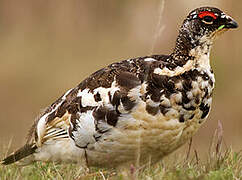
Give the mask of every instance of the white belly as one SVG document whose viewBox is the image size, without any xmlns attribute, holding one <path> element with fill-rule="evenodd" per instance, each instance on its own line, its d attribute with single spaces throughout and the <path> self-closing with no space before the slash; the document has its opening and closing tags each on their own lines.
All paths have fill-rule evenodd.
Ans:
<svg viewBox="0 0 242 180">
<path fill-rule="evenodd" d="M 81 163 L 85 161 L 85 159 L 84 150 L 80 148 L 77 147 L 74 143 L 72 139 L 68 138 L 64 139 L 56 140 L 52 140 L 45 142 L 45 144 L 37 149 L 36 153 L 34 153 L 34 159 L 37 161 L 44 161 L 63 162 L 72 162 L 77 163 L 81 162 Z"/>
</svg>

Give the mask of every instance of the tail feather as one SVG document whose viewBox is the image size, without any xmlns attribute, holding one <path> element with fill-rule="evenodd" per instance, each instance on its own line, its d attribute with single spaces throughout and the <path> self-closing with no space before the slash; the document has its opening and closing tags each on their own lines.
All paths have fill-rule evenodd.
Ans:
<svg viewBox="0 0 242 180">
<path fill-rule="evenodd" d="M 8 165 L 20 160 L 34 153 L 37 148 L 35 145 L 31 144 L 27 144 L 25 145 L 16 151 L 14 153 L 7 157 L 3 160 L 2 161 L 1 163 L 4 165 Z"/>
</svg>

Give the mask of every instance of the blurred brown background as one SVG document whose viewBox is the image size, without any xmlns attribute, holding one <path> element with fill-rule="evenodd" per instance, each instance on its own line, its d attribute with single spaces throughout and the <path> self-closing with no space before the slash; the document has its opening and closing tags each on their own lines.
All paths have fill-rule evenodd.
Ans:
<svg viewBox="0 0 242 180">
<path fill-rule="evenodd" d="M 49 105 L 66 91 L 76 85 L 91 73 L 112 62 L 134 57 L 160 53 L 169 54 L 174 45 L 178 29 L 188 12 L 197 7 L 207 5 L 219 7 L 230 15 L 242 26 L 242 2 L 234 0 L 166 0 L 161 20 L 162 31 L 160 36 L 155 39 L 161 6 L 161 0 L 94 0 L 90 1 L 78 0 L 24 0 L 20 1 L 14 0 L 0 0 L 0 103 L 0 143 L 7 144 L 12 139 L 11 149 L 21 145 L 27 132 L 33 121 L 42 109 Z M 242 31 L 241 28 L 228 32 L 217 40 L 211 54 L 212 63 L 216 76 L 216 89 L 214 95 L 213 107 L 208 120 L 197 134 L 193 144 L 197 147 L 207 147 L 220 119 L 223 125 L 225 141 L 228 146 L 232 145 L 234 149 L 238 150 L 242 149 L 242 93 L 242 71 L 242 53 L 241 49 Z"/>
</svg>

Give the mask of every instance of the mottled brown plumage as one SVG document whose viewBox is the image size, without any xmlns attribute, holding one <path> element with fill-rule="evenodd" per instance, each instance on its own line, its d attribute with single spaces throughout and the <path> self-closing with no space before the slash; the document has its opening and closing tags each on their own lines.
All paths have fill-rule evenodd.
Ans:
<svg viewBox="0 0 242 180">
<path fill-rule="evenodd" d="M 228 29 L 237 27 L 236 22 L 217 8 L 207 7 L 202 7 L 191 12 L 181 26 L 174 50 L 170 55 L 155 55 L 136 58 L 114 63 L 92 74 L 75 88 L 70 90 L 61 97 L 49 107 L 45 111 L 34 125 L 26 145 L 12 155 L 3 160 L 3 164 L 9 164 L 29 156 L 28 162 L 36 161 L 81 162 L 91 166 L 114 167 L 130 164 L 156 162 L 182 145 L 195 133 L 207 117 L 211 107 L 213 89 L 215 81 L 213 72 L 210 66 L 209 53 L 215 37 Z"/>
</svg>

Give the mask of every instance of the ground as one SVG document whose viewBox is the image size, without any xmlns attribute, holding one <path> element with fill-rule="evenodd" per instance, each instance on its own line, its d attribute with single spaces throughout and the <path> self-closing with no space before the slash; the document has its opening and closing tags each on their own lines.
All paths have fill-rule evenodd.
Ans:
<svg viewBox="0 0 242 180">
<path fill-rule="evenodd" d="M 124 170 L 104 169 L 92 168 L 88 169 L 76 164 L 64 164 L 46 163 L 38 162 L 31 165 L 22 167 L 16 165 L 2 166 L 0 165 L 0 180 L 17 179 L 45 180 L 48 179 L 73 179 L 78 180 L 87 179 L 89 180 L 104 179 L 120 180 L 125 179 L 137 179 L 158 180 L 162 179 L 167 180 L 190 180 L 198 179 L 211 180 L 219 180 L 242 179 L 242 152 L 234 152 L 232 148 L 222 148 L 222 137 L 218 136 L 214 139 L 207 151 L 207 157 L 200 157 L 198 151 L 192 147 L 192 140 L 183 148 L 186 153 L 177 152 L 170 155 L 155 165 L 145 165 L 137 170 L 135 167 L 131 166 Z M 1 149 L 6 152 L 6 147 Z M 1 157 L 5 155 L 2 153 Z"/>
</svg>

